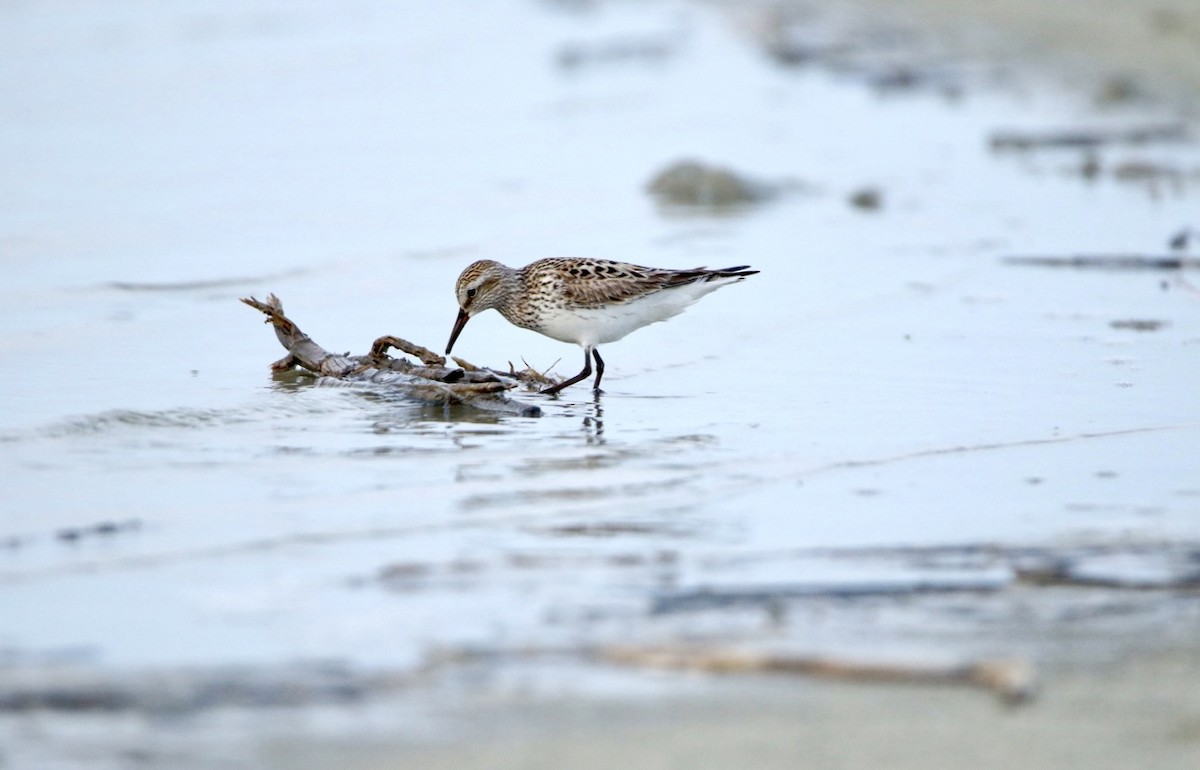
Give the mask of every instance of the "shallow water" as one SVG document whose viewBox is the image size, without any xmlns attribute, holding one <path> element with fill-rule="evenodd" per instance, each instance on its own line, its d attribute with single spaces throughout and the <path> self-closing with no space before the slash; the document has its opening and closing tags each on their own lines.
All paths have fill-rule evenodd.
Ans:
<svg viewBox="0 0 1200 770">
<path fill-rule="evenodd" d="M 1007 255 L 1165 253 L 1167 239 L 1195 220 L 1196 182 L 1142 183 L 1079 176 L 1082 151 L 992 152 L 995 131 L 1156 124 L 1172 115 L 1148 104 L 1104 109 L 1036 80 L 982 76 L 969 61 L 950 67 L 960 89 L 881 92 L 859 74 L 776 64 L 744 29 L 711 5 L 490 3 L 409 6 L 251 3 L 219 12 L 182 3 L 127 3 L 84 11 L 31 2 L 0 10 L 0 44 L 11 64 L 0 75 L 0 251 L 7 276 L 0 294 L 4 508 L 0 531 L 0 654 L 15 667 L 65 662 L 100 671 L 330 661 L 353 668 L 412 671 L 446 650 L 504 651 L 695 639 L 872 656 L 1010 653 L 1065 659 L 1101 629 L 1121 647 L 1196 630 L 1194 594 L 1046 591 L 1038 623 L 1021 617 L 1004 598 L 1015 579 L 1013 548 L 1063 555 L 1119 582 L 1148 574 L 1186 577 L 1200 545 L 1200 281 L 1194 272 L 1053 270 L 1005 264 Z M 763 273 L 708 297 L 680 317 L 608 346 L 604 395 L 575 386 L 558 399 L 518 395 L 544 407 L 541 419 L 500 417 L 425 405 L 266 370 L 283 352 L 239 296 L 277 293 L 302 328 L 330 350 L 364 352 L 375 337 L 391 333 L 438 349 L 454 318 L 453 280 L 468 261 L 485 257 L 515 264 L 550 255 L 597 255 L 662 266 L 751 264 Z M 788 187 L 776 200 L 732 213 L 659 209 L 643 187 L 665 165 L 692 156 Z M 493 313 L 469 324 L 455 352 L 476 363 L 576 372 L 580 351 L 511 327 Z M 1105 169 L 1134 158 L 1200 169 L 1200 148 L 1184 145 L 1099 148 Z M 604 687 L 605 673 L 519 668 L 528 686 Z M 680 597 L 723 591 L 776 598 L 771 608 L 733 599 L 678 612 Z M 1063 620 L 1108 600 L 1124 608 L 1083 626 Z M 796 597 L 858 587 L 870 600 L 805 602 Z M 865 212 L 847 201 L 864 186 L 882 191 L 882 208 Z M 934 584 L 964 591 L 920 600 L 887 597 Z"/>
</svg>

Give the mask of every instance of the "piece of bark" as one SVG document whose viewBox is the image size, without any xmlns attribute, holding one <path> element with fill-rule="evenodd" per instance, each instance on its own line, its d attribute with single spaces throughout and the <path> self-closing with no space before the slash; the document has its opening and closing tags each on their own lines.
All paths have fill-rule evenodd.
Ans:
<svg viewBox="0 0 1200 770">
<path fill-rule="evenodd" d="M 325 378 L 352 383 L 374 383 L 418 401 L 446 405 L 461 404 L 489 412 L 528 416 L 541 416 L 541 408 L 506 397 L 506 391 L 522 386 L 535 388 L 542 382 L 522 373 L 504 375 L 489 369 L 466 370 L 461 367 L 446 367 L 445 358 L 423 347 L 394 336 L 384 336 L 377 339 L 367 355 L 355 356 L 330 353 L 315 342 L 285 315 L 280 300 L 272 293 L 264 302 L 250 296 L 240 301 L 265 314 L 281 344 L 289 354 L 270 365 L 273 371 L 283 371 L 299 367 Z M 387 355 L 394 348 L 421 360 L 420 364 Z"/>
</svg>

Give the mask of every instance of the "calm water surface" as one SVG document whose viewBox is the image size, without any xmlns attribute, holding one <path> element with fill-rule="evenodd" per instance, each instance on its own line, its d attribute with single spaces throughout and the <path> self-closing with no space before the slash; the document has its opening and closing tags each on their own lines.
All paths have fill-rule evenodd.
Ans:
<svg viewBox="0 0 1200 770">
<path fill-rule="evenodd" d="M 602 3 L 588 11 L 553 3 L 317 4 L 305 9 L 259 0 L 221 11 L 190 3 L 125 2 L 81 10 L 28 2 L 0 10 L 0 167 L 0 361 L 4 409 L 0 417 L 0 660 L 28 666 L 63 660 L 99 670 L 331 660 L 355 667 L 411 670 L 445 649 L 505 650 L 699 639 L 809 651 L 1053 654 L 1040 641 L 1070 633 L 1054 610 L 1032 626 L 1014 619 L 1002 598 L 909 608 L 893 603 L 795 606 L 781 619 L 756 604 L 673 612 L 668 601 L 702 589 L 748 596 L 840 586 L 1007 585 L 1014 577 L 1004 558 L 915 558 L 909 548 L 1114 548 L 1111 575 L 1170 570 L 1175 547 L 1200 544 L 1200 279 L 1194 274 L 1037 269 L 1004 264 L 1005 255 L 1165 253 L 1167 238 L 1196 219 L 1196 187 L 1081 179 L 1081 153 L 994 154 L 987 141 L 995 130 L 1140 125 L 1170 119 L 1146 105 L 1106 109 L 1039 83 L 988 82 L 964 66 L 961 92 L 878 92 L 856 75 L 774 64 L 743 26 L 708 5 Z M 514 264 L 555 255 L 593 255 L 663 266 L 751 264 L 763 273 L 708 297 L 680 317 L 607 347 L 604 395 L 573 387 L 556 400 L 521 394 L 545 409 L 541 419 L 494 417 L 422 405 L 266 369 L 283 351 L 239 296 L 278 293 L 291 317 L 328 350 L 362 352 L 382 333 L 440 348 L 454 319 L 453 281 L 465 263 L 487 257 Z M 661 168 L 695 157 L 789 185 L 790 192 L 751 210 L 717 216 L 659 209 L 643 187 Z M 509 326 L 495 313 L 470 324 L 455 351 L 477 364 L 577 371 L 579 350 Z M 1156 595 L 1137 605 L 1114 639 L 1195 627 L 1196 612 Z M 1099 149 L 1105 165 L 1144 159 L 1200 168 L 1196 145 Z M 847 202 L 863 186 L 882 190 L 882 208 L 863 212 Z M 1129 319 L 1163 322 L 1150 332 L 1112 325 Z"/>
</svg>

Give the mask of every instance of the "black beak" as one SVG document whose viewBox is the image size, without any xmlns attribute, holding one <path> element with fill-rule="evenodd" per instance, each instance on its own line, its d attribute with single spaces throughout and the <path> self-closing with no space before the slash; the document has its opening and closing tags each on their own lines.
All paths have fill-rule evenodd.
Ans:
<svg viewBox="0 0 1200 770">
<path fill-rule="evenodd" d="M 471 317 L 465 309 L 460 309 L 444 354 L 449 355 L 454 344 L 462 330 Z"/>
</svg>

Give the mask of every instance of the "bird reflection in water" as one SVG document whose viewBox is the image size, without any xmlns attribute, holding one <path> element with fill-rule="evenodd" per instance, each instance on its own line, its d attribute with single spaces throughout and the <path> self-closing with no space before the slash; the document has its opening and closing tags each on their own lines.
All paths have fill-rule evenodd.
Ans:
<svg viewBox="0 0 1200 770">
<path fill-rule="evenodd" d="M 605 443 L 604 432 L 603 409 L 600 392 L 594 392 L 592 404 L 585 414 L 583 420 L 583 427 L 588 445 L 601 445 Z"/>
</svg>

